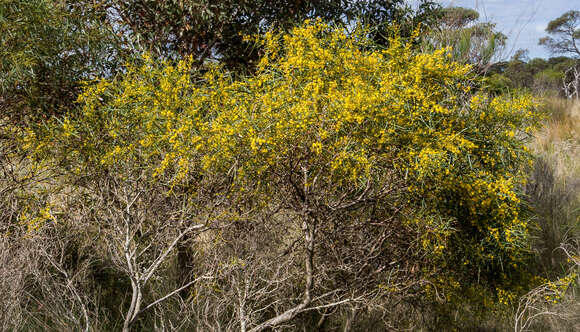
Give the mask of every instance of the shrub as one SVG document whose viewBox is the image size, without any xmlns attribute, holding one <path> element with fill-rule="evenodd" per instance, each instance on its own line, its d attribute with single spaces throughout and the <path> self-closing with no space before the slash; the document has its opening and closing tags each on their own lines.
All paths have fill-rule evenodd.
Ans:
<svg viewBox="0 0 580 332">
<path fill-rule="evenodd" d="M 272 217 L 285 235 L 280 243 L 269 243 L 265 250 L 284 252 L 284 243 L 303 242 L 303 248 L 289 247 L 295 258 L 292 280 L 293 297 L 277 301 L 276 313 L 246 301 L 240 324 L 249 324 L 256 331 L 289 321 L 310 308 L 359 301 L 367 303 L 378 295 L 396 299 L 421 294 L 430 299 L 456 300 L 455 295 L 478 287 L 508 295 L 525 274 L 522 265 L 528 258 L 528 224 L 519 193 L 530 157 L 523 143 L 537 122 L 534 102 L 526 95 L 492 97 L 470 92 L 479 79 L 471 75 L 472 67 L 453 62 L 446 48 L 430 53 L 415 53 L 410 44 L 393 33 L 388 48 L 379 48 L 366 38 L 362 28 L 351 33 L 318 21 L 306 23 L 287 34 L 268 33 L 262 41 L 265 51 L 253 76 L 237 77 L 215 65 L 202 74 L 191 72 L 191 60 L 159 64 L 145 57 L 143 65 L 129 65 L 125 73 L 114 79 L 102 79 L 88 85 L 78 99 L 79 109 L 54 123 L 44 134 L 29 134 L 28 142 L 42 141 L 34 151 L 39 160 L 55 158 L 75 180 L 113 174 L 122 181 L 150 183 L 170 197 L 212 197 L 208 200 L 196 199 L 193 211 L 206 211 L 201 204 L 217 199 L 229 207 L 216 219 L 258 223 Z"/>
</svg>

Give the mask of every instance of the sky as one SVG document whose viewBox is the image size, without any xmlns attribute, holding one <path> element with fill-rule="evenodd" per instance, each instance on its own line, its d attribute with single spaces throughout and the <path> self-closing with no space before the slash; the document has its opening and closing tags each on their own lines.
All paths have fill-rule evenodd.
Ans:
<svg viewBox="0 0 580 332">
<path fill-rule="evenodd" d="M 476 9 L 480 14 L 480 21 L 490 21 L 496 23 L 498 29 L 509 37 L 507 46 L 502 58 L 509 59 L 517 49 L 528 49 L 530 58 L 540 57 L 547 58 L 551 56 L 550 52 L 542 46 L 538 45 L 538 40 L 542 37 L 546 36 L 545 29 L 548 23 L 552 20 L 560 16 L 567 11 L 572 10 L 580 10 L 580 0 L 437 0 L 444 6 L 456 6 Z"/>
</svg>

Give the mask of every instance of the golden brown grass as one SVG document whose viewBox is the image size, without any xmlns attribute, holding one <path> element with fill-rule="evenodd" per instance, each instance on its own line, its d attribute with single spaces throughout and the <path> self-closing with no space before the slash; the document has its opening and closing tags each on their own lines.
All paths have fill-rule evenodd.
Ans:
<svg viewBox="0 0 580 332">
<path fill-rule="evenodd" d="M 565 181 L 570 178 L 580 179 L 580 102 L 557 98 L 549 98 L 544 101 L 543 106 L 548 112 L 549 117 L 544 127 L 537 133 L 531 147 L 538 156 L 545 159 L 551 163 L 554 169 L 556 178 L 561 181 Z"/>
<path fill-rule="evenodd" d="M 537 217 L 534 246 L 538 260 L 539 273 L 553 281 L 567 275 L 580 272 L 580 265 L 574 264 L 571 268 L 570 253 L 566 255 L 562 247 L 579 249 L 578 244 L 580 240 L 580 102 L 556 98 L 546 98 L 542 105 L 549 115 L 543 128 L 536 133 L 535 138 L 529 146 L 537 157 L 535 168 L 531 175 L 529 184 L 526 190 L 529 201 Z M 551 290 L 549 283 L 532 290 L 529 294 L 536 292 L 542 296 L 521 308 L 524 318 L 534 317 L 530 324 L 531 331 L 570 331 L 580 329 L 580 285 L 576 279 L 557 304 L 544 300 L 543 292 Z"/>
</svg>

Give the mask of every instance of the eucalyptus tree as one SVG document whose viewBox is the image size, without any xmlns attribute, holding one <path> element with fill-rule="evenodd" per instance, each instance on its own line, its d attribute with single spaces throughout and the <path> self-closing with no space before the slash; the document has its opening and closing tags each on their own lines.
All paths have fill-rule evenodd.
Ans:
<svg viewBox="0 0 580 332">
<path fill-rule="evenodd" d="M 465 63 L 472 64 L 479 73 L 485 73 L 491 66 L 495 62 L 501 58 L 502 52 L 505 47 L 507 37 L 502 33 L 497 31 L 494 23 L 488 22 L 479 22 L 480 15 L 476 10 L 459 7 L 449 7 L 440 10 L 440 16 L 439 25 L 423 36 L 424 41 L 422 46 L 427 50 L 448 47 L 455 60 Z"/>
</svg>

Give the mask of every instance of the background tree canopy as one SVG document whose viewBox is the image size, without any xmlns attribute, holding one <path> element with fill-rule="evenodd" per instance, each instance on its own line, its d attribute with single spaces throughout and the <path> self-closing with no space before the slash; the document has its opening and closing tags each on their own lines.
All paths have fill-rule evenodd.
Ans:
<svg viewBox="0 0 580 332">
<path fill-rule="evenodd" d="M 3 0 L 0 4 L 0 109 L 2 116 L 19 122 L 26 115 L 38 116 L 45 119 L 56 113 L 61 113 L 70 107 L 79 91 L 79 82 L 114 73 L 120 60 L 119 53 L 118 40 L 101 22 L 92 5 L 82 3 L 75 1 L 68 3 L 62 1 L 40 0 L 27 1 L 13 0 Z"/>
<path fill-rule="evenodd" d="M 110 18 L 118 29 L 152 53 L 163 57 L 174 58 L 181 56 L 190 55 L 200 62 L 208 58 L 218 59 L 232 68 L 246 67 L 258 59 L 258 52 L 253 44 L 243 40 L 244 35 L 262 34 L 271 29 L 287 29 L 306 19 L 320 18 L 330 22 L 351 24 L 358 19 L 377 30 L 372 32 L 375 40 L 385 42 L 385 26 L 393 22 L 404 24 L 407 34 L 419 23 L 433 23 L 436 16 L 436 5 L 434 1 L 421 0 L 416 12 L 403 0 L 353 0 L 261 1 L 207 1 L 171 0 L 157 1 L 145 0 L 141 1 L 103 0 L 101 5 L 109 12 L 114 13 Z"/>
<path fill-rule="evenodd" d="M 561 16 L 549 22 L 549 23 L 545 31 L 552 36 L 542 38 L 539 43 L 545 46 L 556 54 L 572 54 L 576 57 L 580 57 L 580 12 L 572 10 L 565 13 Z"/>
<path fill-rule="evenodd" d="M 455 59 L 460 62 L 472 64 L 479 73 L 485 73 L 494 62 L 501 58 L 507 37 L 503 33 L 496 31 L 495 24 L 488 22 L 478 22 L 479 17 L 479 13 L 474 10 L 458 7 L 450 7 L 437 10 L 440 18 L 438 27 L 431 30 L 423 36 L 423 47 L 427 50 L 449 47 Z"/>
<path fill-rule="evenodd" d="M 397 21 L 407 35 L 420 23 L 433 24 L 437 16 L 435 2 L 424 0 L 414 10 L 402 0 L 358 1 L 331 0 L 313 1 L 227 1 L 150 0 L 136 1 L 112 0 L 84 1 L 24 0 L 3 0 L 0 5 L 2 60 L 0 69 L 3 77 L 0 83 L 2 114 L 17 120 L 25 114 L 46 117 L 69 108 L 79 90 L 81 81 L 114 75 L 125 60 L 139 56 L 144 51 L 158 58 L 175 60 L 192 55 L 197 66 L 210 59 L 241 71 L 251 71 L 260 55 L 259 46 L 242 37 L 248 35 L 260 35 L 271 29 L 287 29 L 307 18 L 321 18 L 326 21 L 351 25 L 358 20 L 374 27 L 372 34 L 376 41 L 384 43 L 388 25 Z"/>
</svg>

